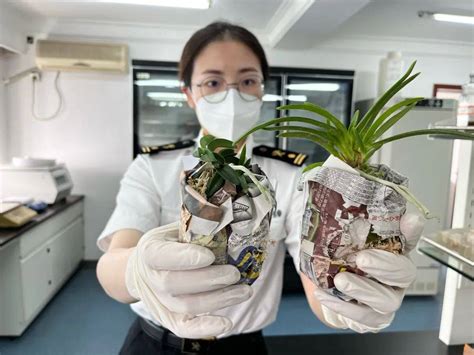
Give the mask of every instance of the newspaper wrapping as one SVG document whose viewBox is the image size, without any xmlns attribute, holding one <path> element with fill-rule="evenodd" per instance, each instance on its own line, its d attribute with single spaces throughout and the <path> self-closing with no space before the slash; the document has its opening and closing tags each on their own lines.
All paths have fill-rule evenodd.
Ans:
<svg viewBox="0 0 474 355">
<path fill-rule="evenodd" d="M 231 264 L 236 266 L 242 275 L 239 283 L 252 284 L 259 276 L 266 254 L 266 248 L 269 238 L 269 234 L 272 211 L 275 206 L 274 191 L 267 177 L 261 169 L 255 164 L 251 166 L 250 171 L 257 180 L 260 186 L 250 182 L 246 193 L 237 193 L 235 185 L 227 182 L 207 200 L 205 194 L 198 192 L 199 186 L 190 182 L 206 180 L 206 175 L 210 170 L 207 165 L 201 162 L 195 168 L 185 171 L 181 177 L 181 192 L 182 200 L 180 222 L 179 241 L 193 243 L 209 248 L 216 256 L 214 264 Z"/>
<path fill-rule="evenodd" d="M 345 163 L 331 156 L 323 166 L 312 170 L 305 174 L 302 181 L 305 199 L 305 210 L 302 222 L 302 230 L 300 256 L 300 270 L 319 287 L 344 300 L 352 300 L 334 287 L 334 278 L 338 272 L 346 271 L 364 275 L 362 271 L 356 267 L 355 258 L 357 252 L 364 249 L 376 248 L 403 255 L 406 240 L 400 230 L 400 219 L 406 209 L 406 200 L 393 189 L 383 184 L 365 179 Z M 384 165 L 373 165 L 374 172 L 379 178 L 407 187 L 408 179 Z"/>
</svg>

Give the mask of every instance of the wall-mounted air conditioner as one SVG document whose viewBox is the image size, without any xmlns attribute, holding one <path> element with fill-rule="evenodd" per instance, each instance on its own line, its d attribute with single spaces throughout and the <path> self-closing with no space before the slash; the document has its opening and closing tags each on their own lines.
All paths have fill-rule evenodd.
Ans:
<svg viewBox="0 0 474 355">
<path fill-rule="evenodd" d="M 46 40 L 38 40 L 36 47 L 36 64 L 42 70 L 75 71 L 104 71 L 122 73 L 128 72 L 128 49 L 127 45 L 115 44 L 86 43 Z"/>
</svg>

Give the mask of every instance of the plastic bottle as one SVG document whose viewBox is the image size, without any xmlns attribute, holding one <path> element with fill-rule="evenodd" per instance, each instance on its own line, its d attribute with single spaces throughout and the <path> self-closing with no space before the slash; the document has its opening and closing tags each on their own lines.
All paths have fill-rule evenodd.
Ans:
<svg viewBox="0 0 474 355">
<path fill-rule="evenodd" d="M 401 52 L 391 51 L 387 53 L 387 57 L 380 60 L 379 69 L 378 92 L 378 98 L 389 89 L 395 82 L 399 80 L 403 73 L 403 69 L 404 63 Z M 394 98 L 390 101 L 395 101 L 399 96 L 397 93 Z"/>
<path fill-rule="evenodd" d="M 457 116 L 457 126 L 474 126 L 474 74 L 470 74 L 470 83 L 463 85 L 462 89 L 462 93 L 459 99 L 458 105 Z"/>
</svg>

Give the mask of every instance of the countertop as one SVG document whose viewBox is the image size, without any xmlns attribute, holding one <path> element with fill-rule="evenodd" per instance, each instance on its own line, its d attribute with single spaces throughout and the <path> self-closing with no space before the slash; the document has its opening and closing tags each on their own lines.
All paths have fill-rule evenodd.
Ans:
<svg viewBox="0 0 474 355">
<path fill-rule="evenodd" d="M 39 214 L 30 221 L 24 225 L 20 227 L 14 228 L 0 228 L 0 247 L 1 247 L 10 242 L 32 228 L 36 226 L 62 211 L 84 199 L 84 195 L 70 195 L 64 199 L 54 204 L 49 206 L 45 211 Z"/>
</svg>

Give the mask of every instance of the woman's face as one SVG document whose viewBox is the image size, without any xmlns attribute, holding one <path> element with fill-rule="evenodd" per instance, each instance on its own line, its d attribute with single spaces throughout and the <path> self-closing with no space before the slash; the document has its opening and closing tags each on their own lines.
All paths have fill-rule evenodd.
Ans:
<svg viewBox="0 0 474 355">
<path fill-rule="evenodd" d="M 193 72 L 191 78 L 191 87 L 184 88 L 183 92 L 186 94 L 188 103 L 191 108 L 195 109 L 196 103 L 203 95 L 203 91 L 195 84 L 201 84 L 205 82 L 211 85 L 214 78 L 219 78 L 223 79 L 228 83 L 238 83 L 245 79 L 257 77 L 263 79 L 260 62 L 257 56 L 246 45 L 236 41 L 228 40 L 226 41 L 219 41 L 213 42 L 206 46 L 194 60 Z M 264 92 L 259 92 L 255 95 L 261 98 Z"/>
</svg>

